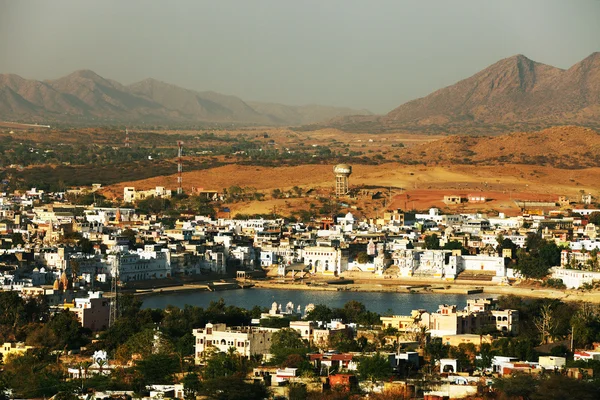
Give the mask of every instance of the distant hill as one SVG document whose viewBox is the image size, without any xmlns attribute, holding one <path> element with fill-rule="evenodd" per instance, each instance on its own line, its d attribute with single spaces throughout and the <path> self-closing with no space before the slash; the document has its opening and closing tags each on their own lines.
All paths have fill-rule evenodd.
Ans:
<svg viewBox="0 0 600 400">
<path fill-rule="evenodd" d="M 292 106 L 273 103 L 248 102 L 249 105 L 262 114 L 269 116 L 272 120 L 295 125 L 309 124 L 315 121 L 325 121 L 330 119 L 334 116 L 367 115 L 373 115 L 369 110 L 357 110 L 349 108 L 339 107 L 332 107 L 317 105 Z"/>
<path fill-rule="evenodd" d="M 146 79 L 128 86 L 102 77 L 90 70 L 80 70 L 58 79 L 45 81 L 29 80 L 13 74 L 0 74 L 0 120 L 29 122 L 78 123 L 84 124 L 113 123 L 182 125 L 192 125 L 200 123 L 226 123 L 264 125 L 292 125 L 318 122 L 344 115 L 368 113 L 368 111 L 315 105 L 298 107 L 278 104 L 254 103 L 247 103 L 237 97 L 225 95 L 210 91 L 200 92 L 187 89 L 152 79 Z"/>
<path fill-rule="evenodd" d="M 522 55 L 518 55 L 501 60 L 476 74 L 455 84 L 436 91 L 425 97 L 407 102 L 383 116 L 373 117 L 354 116 L 333 119 L 329 124 L 340 129 L 372 131 L 407 130 L 420 130 L 462 132 L 466 129 L 480 127 L 491 132 L 511 131 L 519 127 L 529 127 L 534 128 L 567 123 L 572 124 L 596 126 L 600 125 L 600 53 L 596 52 L 566 70 L 535 62 Z"/>
</svg>

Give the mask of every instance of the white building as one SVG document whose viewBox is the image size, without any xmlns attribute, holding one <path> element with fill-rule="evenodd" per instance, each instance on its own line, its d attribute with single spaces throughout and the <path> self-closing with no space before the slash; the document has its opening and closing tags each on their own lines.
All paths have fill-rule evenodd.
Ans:
<svg viewBox="0 0 600 400">
<path fill-rule="evenodd" d="M 227 352 L 230 348 L 234 348 L 238 354 L 244 357 L 249 357 L 253 355 L 259 355 L 268 354 L 270 350 L 272 334 L 279 329 L 268 328 L 246 327 L 229 328 L 224 324 L 216 324 L 208 323 L 205 328 L 194 329 L 193 334 L 195 338 L 195 354 L 196 364 L 199 364 L 207 354 L 206 352 L 212 349 L 222 352 Z"/>
<path fill-rule="evenodd" d="M 303 249 L 304 265 L 310 266 L 312 273 L 321 273 L 325 275 L 338 275 L 348 269 L 348 256 L 347 251 L 337 247 L 325 246 L 310 246 Z"/>
<path fill-rule="evenodd" d="M 143 280 L 167 278 L 171 276 L 171 271 L 169 251 L 165 249 L 161 251 L 145 251 L 139 250 L 136 252 L 129 252 L 119 255 L 108 255 L 108 262 L 111 267 L 111 273 L 115 272 L 114 268 L 118 267 L 119 281 L 124 282 Z"/>
<path fill-rule="evenodd" d="M 591 284 L 595 281 L 600 281 L 600 272 L 578 270 L 559 268 L 551 268 L 552 273 L 551 276 L 555 279 L 561 279 L 567 288 L 578 288 L 585 284 Z"/>
<path fill-rule="evenodd" d="M 161 186 L 157 186 L 155 189 L 145 190 L 136 190 L 135 187 L 124 187 L 124 203 L 130 203 L 152 197 L 163 198 L 170 198 L 172 194 L 170 189 L 168 190 Z"/>
</svg>

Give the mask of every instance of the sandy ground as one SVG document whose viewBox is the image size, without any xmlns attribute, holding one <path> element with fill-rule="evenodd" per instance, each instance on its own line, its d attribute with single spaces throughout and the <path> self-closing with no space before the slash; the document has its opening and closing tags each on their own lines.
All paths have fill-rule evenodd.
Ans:
<svg viewBox="0 0 600 400">
<path fill-rule="evenodd" d="M 329 286 L 307 285 L 298 281 L 294 282 L 290 281 L 281 282 L 276 280 L 268 281 L 254 281 L 255 287 L 288 290 L 316 290 L 339 291 L 380 292 L 391 292 L 406 293 L 410 292 L 423 293 L 433 293 L 462 294 L 475 293 L 480 290 L 483 296 L 488 295 L 512 295 L 531 298 L 550 298 L 565 301 L 579 301 L 595 303 L 600 303 L 600 292 L 586 292 L 571 290 L 564 291 L 560 290 L 532 288 L 513 286 L 485 285 L 480 282 L 474 283 L 452 283 L 435 281 L 405 280 L 386 279 L 385 282 L 357 283 L 347 285 Z M 422 288 L 418 286 L 431 284 L 430 288 Z"/>
<path fill-rule="evenodd" d="M 511 214 L 518 212 L 514 199 L 556 201 L 559 195 L 568 195 L 577 198 L 582 190 L 596 195 L 600 194 L 594 183 L 600 181 L 600 168 L 591 168 L 576 170 L 567 170 L 550 167 L 521 165 L 483 166 L 458 165 L 452 166 L 411 166 L 395 163 L 388 163 L 380 165 L 355 165 L 350 180 L 351 187 L 376 187 L 386 195 L 379 206 L 367 207 L 362 203 L 368 199 L 358 199 L 356 206 L 372 212 L 375 207 L 395 208 L 425 210 L 433 206 L 449 210 L 460 211 L 456 206 L 447 207 L 441 202 L 445 194 L 467 195 L 471 193 L 484 194 L 489 200 L 485 204 L 461 206 L 465 210 L 480 210 L 485 211 L 493 209 Z M 280 213 L 305 208 L 313 200 L 301 199 L 270 199 L 270 193 L 273 189 L 290 190 L 296 185 L 306 190 L 313 188 L 331 191 L 333 187 L 333 165 L 306 165 L 276 168 L 252 166 L 242 166 L 234 164 L 206 170 L 183 173 L 184 190 L 189 191 L 192 187 L 217 190 L 234 186 L 253 188 L 266 194 L 267 201 L 258 201 L 230 204 L 235 213 L 271 213 L 275 207 Z M 124 186 L 133 186 L 139 189 L 150 188 L 157 186 L 174 187 L 176 183 L 176 175 L 170 175 L 112 185 L 105 192 L 110 195 L 122 196 Z M 390 207 L 388 200 L 389 196 L 394 200 Z"/>
</svg>

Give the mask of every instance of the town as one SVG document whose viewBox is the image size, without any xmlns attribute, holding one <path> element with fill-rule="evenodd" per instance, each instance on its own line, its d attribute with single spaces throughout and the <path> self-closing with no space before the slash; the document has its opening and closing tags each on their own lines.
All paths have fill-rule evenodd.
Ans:
<svg viewBox="0 0 600 400">
<path fill-rule="evenodd" d="M 220 206 L 225 193 L 198 190 L 188 195 L 181 190 L 125 188 L 117 204 L 79 204 L 81 198 L 94 199 L 102 185 L 49 193 L 34 189 L 0 194 L 0 238 L 3 393 L 11 397 L 100 398 L 119 396 L 154 398 L 216 398 L 225 387 L 249 397 L 317 398 L 334 392 L 338 398 L 366 392 L 373 398 L 482 398 L 513 384 L 542 394 L 547 385 L 562 385 L 569 390 L 596 390 L 592 380 L 600 371 L 600 314 L 593 298 L 600 280 L 599 249 L 600 212 L 592 195 L 583 192 L 577 200 L 557 195 L 556 202 L 515 200 L 522 212 L 515 216 L 486 212 L 443 212 L 437 208 L 422 210 L 388 209 L 376 216 L 356 219 L 346 201 L 356 195 L 350 183 L 351 165 L 333 165 L 332 192 L 287 194 L 301 197 L 326 196 L 334 206 L 323 210 L 322 214 L 301 219 L 277 215 L 235 216 Z M 352 300 L 341 309 L 322 304 L 277 304 L 249 309 L 224 304 L 217 292 L 207 310 L 192 305 L 162 310 L 140 309 L 144 296 L 193 291 L 254 290 L 274 288 L 341 292 L 369 290 L 423 294 L 468 293 L 465 307 L 443 303 L 435 310 L 415 309 L 408 315 L 376 314 L 367 305 Z M 485 203 L 485 195 L 454 193 L 441 198 L 448 211 L 464 202 Z M 164 206 L 184 199 L 204 207 L 195 211 Z M 528 374 L 520 382 L 510 381 L 513 371 Z M 567 296 L 592 303 L 560 301 Z M 34 364 L 44 373 L 25 373 Z M 548 373 L 556 378 L 538 380 Z"/>
</svg>

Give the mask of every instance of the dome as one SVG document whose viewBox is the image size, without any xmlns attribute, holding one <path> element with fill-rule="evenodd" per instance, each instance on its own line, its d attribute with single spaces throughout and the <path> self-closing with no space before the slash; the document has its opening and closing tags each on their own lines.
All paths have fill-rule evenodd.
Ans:
<svg viewBox="0 0 600 400">
<path fill-rule="evenodd" d="M 350 165 L 346 164 L 339 164 L 334 167 L 334 173 L 337 174 L 350 175 L 352 172 L 352 168 Z"/>
</svg>

